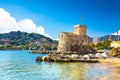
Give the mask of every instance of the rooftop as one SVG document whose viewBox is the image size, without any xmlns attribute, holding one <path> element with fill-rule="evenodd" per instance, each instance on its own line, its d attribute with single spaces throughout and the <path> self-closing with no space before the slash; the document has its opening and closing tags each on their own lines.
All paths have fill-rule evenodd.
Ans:
<svg viewBox="0 0 120 80">
<path fill-rule="evenodd" d="M 74 27 L 86 27 L 87 29 L 87 26 L 83 24 L 76 24 L 78 25 L 74 25 Z"/>
</svg>

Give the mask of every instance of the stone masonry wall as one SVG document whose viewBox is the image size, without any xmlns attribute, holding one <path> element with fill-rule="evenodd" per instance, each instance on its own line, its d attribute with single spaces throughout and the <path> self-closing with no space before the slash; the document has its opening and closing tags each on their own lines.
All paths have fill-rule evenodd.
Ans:
<svg viewBox="0 0 120 80">
<path fill-rule="evenodd" d="M 61 32 L 59 35 L 59 41 L 58 48 L 58 52 L 79 52 L 83 53 L 88 52 L 90 51 L 89 46 L 89 38 L 86 34 L 86 26 L 80 26 L 82 25 L 78 26 L 75 26 L 74 29 L 74 33 L 68 32 Z"/>
</svg>

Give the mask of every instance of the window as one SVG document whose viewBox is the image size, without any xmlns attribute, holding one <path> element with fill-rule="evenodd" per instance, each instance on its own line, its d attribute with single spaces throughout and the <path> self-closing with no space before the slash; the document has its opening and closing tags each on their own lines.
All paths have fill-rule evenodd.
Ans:
<svg viewBox="0 0 120 80">
<path fill-rule="evenodd" d="M 84 42 L 82 39 L 82 44 Z"/>
<path fill-rule="evenodd" d="M 61 38 L 63 38 L 63 35 L 61 35 Z"/>
<path fill-rule="evenodd" d="M 82 48 L 84 49 L 84 45 Z"/>
</svg>

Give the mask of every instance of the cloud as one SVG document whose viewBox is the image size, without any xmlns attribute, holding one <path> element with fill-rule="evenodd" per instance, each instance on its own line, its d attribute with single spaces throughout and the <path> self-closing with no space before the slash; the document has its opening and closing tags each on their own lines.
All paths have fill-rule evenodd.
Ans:
<svg viewBox="0 0 120 80">
<path fill-rule="evenodd" d="M 17 21 L 16 20 L 15 18 L 10 15 L 10 13 L 9 13 L 2 8 L 0 8 L 0 33 L 6 33 L 12 31 L 19 31 L 17 30 L 25 32 L 32 33 L 32 32 L 41 34 L 47 37 L 51 38 L 51 36 L 50 36 L 46 33 L 45 32 L 44 28 L 42 26 L 38 26 L 30 19 L 25 19 Z"/>
<path fill-rule="evenodd" d="M 112 33 L 112 35 L 120 35 L 120 30 L 117 31 L 119 32 Z"/>
</svg>

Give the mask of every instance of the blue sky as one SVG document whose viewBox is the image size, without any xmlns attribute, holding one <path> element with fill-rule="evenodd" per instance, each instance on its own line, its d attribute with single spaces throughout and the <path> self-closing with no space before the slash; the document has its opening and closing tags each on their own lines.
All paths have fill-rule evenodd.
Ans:
<svg viewBox="0 0 120 80">
<path fill-rule="evenodd" d="M 91 37 L 98 37 L 116 32 L 119 30 L 120 30 L 120 1 L 118 0 L 0 0 L 0 8 L 2 8 L 6 10 L 6 11 L 10 13 L 10 15 L 16 19 L 16 21 L 18 21 L 22 19 L 31 19 L 36 25 L 45 27 L 44 28 L 46 33 L 50 35 L 53 39 L 57 39 L 58 37 L 58 33 L 62 31 L 69 32 L 73 32 L 73 26 L 77 24 L 86 24 L 87 26 L 87 34 Z M 82 21 L 81 19 L 81 15 L 84 19 Z"/>
</svg>

